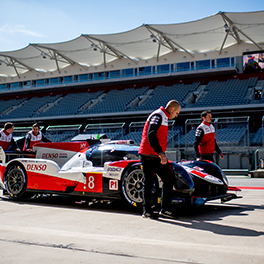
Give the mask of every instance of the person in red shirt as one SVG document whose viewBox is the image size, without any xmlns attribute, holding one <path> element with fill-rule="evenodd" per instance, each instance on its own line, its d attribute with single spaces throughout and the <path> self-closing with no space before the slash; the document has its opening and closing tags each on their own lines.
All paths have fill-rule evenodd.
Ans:
<svg viewBox="0 0 264 264">
<path fill-rule="evenodd" d="M 8 123 L 5 123 L 4 127 L 5 128 L 0 131 L 0 145 L 3 149 L 5 151 L 10 150 L 14 150 L 18 152 L 22 151 L 18 148 L 17 144 L 13 138 L 12 134 L 14 130 L 14 124 L 10 122 L 6 122 Z"/>
<path fill-rule="evenodd" d="M 25 138 L 25 142 L 23 150 L 25 151 L 32 152 L 33 150 L 33 146 L 36 144 L 42 142 L 40 141 L 46 142 L 50 142 L 52 141 L 47 138 L 46 138 L 40 130 L 40 126 L 36 123 L 32 125 L 32 130 L 28 132 Z"/>
<path fill-rule="evenodd" d="M 219 147 L 216 142 L 215 137 L 215 129 L 213 125 L 211 124 L 212 120 L 212 115 L 210 110 L 206 110 L 201 113 L 202 123 L 197 127 L 195 135 L 195 141 L 193 145 L 195 150 L 196 160 L 209 160 L 213 162 L 215 162 L 213 156 L 216 150 L 222 160 L 224 157 Z"/>
<path fill-rule="evenodd" d="M 173 175 L 169 165 L 168 160 L 165 154 L 167 147 L 168 124 L 168 120 L 177 117 L 181 109 L 179 102 L 175 100 L 170 100 L 165 107 L 161 107 L 149 115 L 143 129 L 142 137 L 139 152 L 143 168 L 144 175 L 143 198 L 143 218 L 156 218 L 151 207 L 151 193 L 155 179 L 157 173 L 162 180 L 163 184 L 162 197 L 161 210 L 159 215 L 164 217 L 175 218 L 176 216 L 171 207 L 171 201 L 173 189 Z"/>
</svg>

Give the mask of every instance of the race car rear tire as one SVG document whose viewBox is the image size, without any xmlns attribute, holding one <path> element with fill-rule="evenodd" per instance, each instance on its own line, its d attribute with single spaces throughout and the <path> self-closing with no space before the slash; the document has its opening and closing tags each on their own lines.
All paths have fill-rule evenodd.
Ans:
<svg viewBox="0 0 264 264">
<path fill-rule="evenodd" d="M 144 175 L 143 171 L 142 166 L 141 164 L 135 164 L 128 168 L 124 175 L 123 174 L 121 185 L 122 183 L 122 193 L 125 199 L 132 205 L 141 207 L 143 202 L 143 183 Z M 158 194 L 158 187 L 159 189 L 158 180 L 156 176 L 155 182 L 152 189 L 152 199 L 151 197 L 152 202 L 156 203 Z"/>
<path fill-rule="evenodd" d="M 24 168 L 21 164 L 17 163 L 13 163 L 10 167 L 7 168 L 5 176 L 5 183 L 7 190 L 11 197 L 16 199 L 21 198 L 27 198 L 26 192 L 27 186 L 27 176 L 26 172 Z"/>
</svg>

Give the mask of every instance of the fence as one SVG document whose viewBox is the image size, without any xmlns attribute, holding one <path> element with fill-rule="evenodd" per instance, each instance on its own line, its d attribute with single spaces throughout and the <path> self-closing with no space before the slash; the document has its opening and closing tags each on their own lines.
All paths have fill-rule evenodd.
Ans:
<svg viewBox="0 0 264 264">
<path fill-rule="evenodd" d="M 260 158 L 264 160 L 264 157 L 260 156 L 261 151 L 259 151 L 255 154 L 256 150 L 264 146 L 263 137 L 264 118 L 262 118 L 262 127 L 260 128 L 261 142 L 254 146 L 250 146 L 249 127 L 249 116 L 237 117 L 214 118 L 213 123 L 215 130 L 216 139 L 219 146 L 224 154 L 225 158 L 221 160 L 216 153 L 215 158 L 220 167 L 226 169 L 254 169 L 254 167 L 260 167 Z M 124 140 L 129 139 L 133 140 L 138 146 L 141 141 L 142 133 L 145 122 L 133 122 L 127 125 L 124 123 L 112 123 L 88 124 L 82 131 L 81 129 L 82 125 L 56 126 L 47 127 L 46 134 L 53 142 L 66 141 L 71 141 L 71 138 L 81 133 L 93 135 L 100 135 L 105 134 L 109 138 L 113 140 Z M 175 120 L 169 120 L 168 131 L 168 148 L 166 153 L 171 160 L 176 160 L 187 159 L 191 160 L 195 159 L 193 145 L 195 138 L 195 131 L 197 127 L 201 122 L 201 119 L 187 119 L 184 127 L 175 126 Z M 21 128 L 21 132 L 25 132 L 30 130 L 30 128 Z"/>
<path fill-rule="evenodd" d="M 83 125 L 77 124 L 75 125 L 52 126 L 48 126 L 46 130 L 46 137 L 52 141 L 53 142 L 67 142 L 71 140 L 71 138 L 72 138 L 77 135 L 80 134 L 80 130 L 82 126 Z"/>
<path fill-rule="evenodd" d="M 105 134 L 109 139 L 114 140 L 122 139 L 124 138 L 125 128 L 125 123 L 103 123 L 99 124 L 87 124 L 84 130 L 84 134 L 94 134 L 92 135 L 101 134 Z"/>
<path fill-rule="evenodd" d="M 260 169 L 264 169 L 264 149 L 257 149 L 255 152 L 254 158 L 255 160 L 255 170 Z"/>
</svg>

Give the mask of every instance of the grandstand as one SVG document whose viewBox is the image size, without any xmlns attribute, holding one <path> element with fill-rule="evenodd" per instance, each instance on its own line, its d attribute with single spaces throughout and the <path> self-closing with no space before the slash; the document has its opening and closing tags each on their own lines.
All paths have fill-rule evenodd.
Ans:
<svg viewBox="0 0 264 264">
<path fill-rule="evenodd" d="M 168 146 L 171 151 L 183 152 L 187 158 L 192 156 L 193 151 L 192 147 L 195 129 L 200 122 L 199 115 L 204 109 L 211 109 L 215 120 L 217 141 L 225 153 L 230 156 L 241 153 L 248 156 L 248 168 L 252 162 L 251 153 L 263 146 L 264 80 L 264 62 L 258 61 L 261 70 L 248 69 L 248 60 L 252 57 L 261 58 L 260 54 L 264 54 L 264 28 L 263 21 L 264 11 L 258 12 L 230 13 L 223 12 L 189 23 L 162 25 L 143 25 L 131 31 L 107 35 L 82 35 L 74 40 L 50 44 L 31 44 L 19 51 L 0 52 L 0 122 L 2 126 L 8 121 L 14 122 L 17 128 L 30 127 L 35 121 L 42 125 L 42 131 L 53 141 L 70 141 L 72 137 L 81 133 L 88 134 L 104 134 L 111 139 L 132 139 L 138 144 L 140 143 L 143 125 L 149 113 L 172 99 L 177 99 L 182 107 L 179 117 L 170 123 Z M 230 168 L 231 160 L 228 164 L 221 164 Z M 186 119 L 190 122 L 187 126 Z"/>
<path fill-rule="evenodd" d="M 144 87 L 140 89 L 128 88 L 124 90 L 118 91 L 120 90 L 112 90 L 106 94 L 104 98 L 93 107 L 82 112 L 82 114 L 95 113 L 105 113 L 122 112 L 127 110 L 133 107 L 131 104 L 136 97 L 141 95 L 145 93 L 148 87 Z"/>
<path fill-rule="evenodd" d="M 157 108 L 161 105 L 166 105 L 167 102 L 173 98 L 177 98 L 178 101 L 181 102 L 181 106 L 184 107 L 185 105 L 185 100 L 188 94 L 189 94 L 194 91 L 199 87 L 199 83 L 194 83 L 189 85 L 179 84 L 174 84 L 171 86 L 166 86 L 162 85 L 158 86 L 149 94 L 144 102 L 137 106 L 133 109 L 134 111 L 147 110 L 152 110 Z"/>
<path fill-rule="evenodd" d="M 210 106 L 233 105 L 242 105 L 250 103 L 250 99 L 246 97 L 249 89 L 256 86 L 257 78 L 250 78 L 246 80 L 237 80 L 239 79 L 228 80 L 224 82 L 212 81 L 208 83 L 205 87 L 202 95 L 191 107 L 206 107 Z"/>
<path fill-rule="evenodd" d="M 101 92 L 91 93 L 85 92 L 87 93 L 82 93 L 68 94 L 63 97 L 64 96 L 62 96 L 55 100 L 54 101 L 53 105 L 49 105 L 46 109 L 43 109 L 43 111 L 36 114 L 36 116 L 40 117 L 49 116 L 73 115 L 74 115 L 78 113 L 78 112 L 82 112 L 92 104 L 94 100 L 95 100 L 103 93 Z"/>
<path fill-rule="evenodd" d="M 2 118 L 12 120 L 10 119 L 16 118 L 20 118 L 31 117 L 38 114 L 41 109 L 45 106 L 50 104 L 58 98 L 58 96 L 54 97 L 49 96 L 45 96 L 41 98 L 37 97 L 33 97 L 33 98 L 24 100 L 22 103 L 16 104 L 13 105 L 12 110 L 4 112 L 2 112 Z"/>
</svg>

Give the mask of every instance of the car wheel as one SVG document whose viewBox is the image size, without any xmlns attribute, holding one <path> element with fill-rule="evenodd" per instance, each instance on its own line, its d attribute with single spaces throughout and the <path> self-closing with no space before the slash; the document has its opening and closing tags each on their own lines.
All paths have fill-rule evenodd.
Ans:
<svg viewBox="0 0 264 264">
<path fill-rule="evenodd" d="M 27 180 L 26 173 L 23 167 L 19 164 L 15 163 L 16 164 L 11 165 L 7 170 L 5 178 L 5 184 L 8 192 L 12 198 L 25 198 L 26 194 L 25 196 L 27 185 Z"/>
<path fill-rule="evenodd" d="M 135 164 L 130 167 L 125 173 L 122 179 L 122 192 L 125 199 L 131 204 L 135 206 L 142 206 L 143 200 L 143 184 L 144 174 L 142 169 L 142 165 L 138 164 Z M 152 200 L 156 199 L 158 191 L 158 181 L 156 178 L 152 191 Z"/>
</svg>

